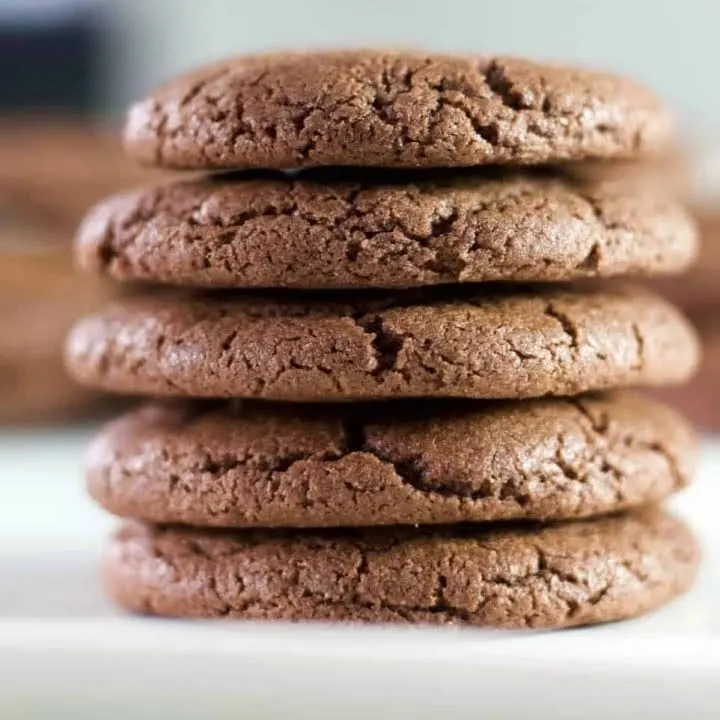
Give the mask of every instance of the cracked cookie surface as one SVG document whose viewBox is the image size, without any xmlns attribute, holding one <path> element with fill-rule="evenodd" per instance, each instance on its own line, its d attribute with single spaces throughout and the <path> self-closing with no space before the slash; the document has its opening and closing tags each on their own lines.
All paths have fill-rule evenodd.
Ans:
<svg viewBox="0 0 720 720">
<path fill-rule="evenodd" d="M 694 580 L 698 563 L 698 545 L 686 525 L 659 509 L 651 508 L 622 516 L 557 525 L 485 529 L 475 526 L 299 532 L 239 532 L 162 528 L 126 523 L 114 537 L 104 557 L 103 582 L 112 599 L 135 612 L 181 617 L 460 624 L 502 628 L 558 628 L 624 619 L 647 613 L 687 590 Z"/>
<path fill-rule="evenodd" d="M 389 288 L 485 281 L 558 281 L 624 275 L 658 275 L 681 272 L 694 258 L 698 246 L 694 224 L 680 206 L 659 193 L 649 193 L 627 184 L 619 187 L 604 182 L 580 181 L 540 172 L 377 173 L 317 171 L 296 175 L 278 173 L 214 176 L 122 193 L 97 205 L 84 221 L 76 240 L 76 254 L 81 267 L 122 280 L 149 281 L 190 287 Z"/>
<path fill-rule="evenodd" d="M 231 59 L 177 78 L 131 108 L 124 131 L 126 151 L 144 163 L 173 168 L 293 168 L 329 165 L 399 167 L 452 167 L 499 163 L 532 164 L 593 158 L 633 158 L 661 152 L 672 146 L 673 122 L 654 94 L 626 79 L 582 69 L 543 64 L 515 58 L 464 57 L 413 52 L 353 51 L 276 54 Z"/>
<path fill-rule="evenodd" d="M 569 395 L 624 386 L 674 384 L 690 377 L 699 360 L 697 335 L 682 315 L 663 299 L 641 290 L 585 291 L 558 288 L 477 290 L 453 291 L 345 294 L 344 298 L 316 295 L 303 301 L 278 297 L 168 293 L 120 299 L 74 325 L 65 348 L 68 367 L 75 378 L 85 384 L 119 392 L 167 396 L 256 398 L 305 402 L 415 397 L 519 398 Z"/>
<path fill-rule="evenodd" d="M 260 403 L 152 403 L 107 425 L 91 445 L 85 465 L 89 493 L 113 514 L 154 522 L 223 527 L 326 527 L 427 524 L 524 519 L 568 519 L 604 514 L 658 501 L 689 484 L 695 466 L 696 440 L 688 423 L 660 403 L 628 392 L 604 396 L 486 403 L 412 401 L 391 406 L 279 406 Z"/>
</svg>

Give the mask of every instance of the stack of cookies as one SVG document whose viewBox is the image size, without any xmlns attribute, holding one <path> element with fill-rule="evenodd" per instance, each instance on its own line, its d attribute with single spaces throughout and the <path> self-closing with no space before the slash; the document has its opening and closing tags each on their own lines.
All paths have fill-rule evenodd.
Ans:
<svg viewBox="0 0 720 720">
<path fill-rule="evenodd" d="M 111 512 L 129 519 L 111 541 L 102 571 L 110 596 L 130 610 L 170 616 L 459 623 L 498 627 L 563 627 L 633 617 L 659 606 L 688 588 L 696 572 L 698 547 L 686 527 L 656 505 L 691 480 L 696 450 L 693 431 L 674 411 L 623 388 L 677 384 L 691 375 L 698 361 L 697 337 L 679 311 L 647 291 L 590 284 L 580 289 L 561 284 L 580 279 L 671 274 L 686 268 L 696 252 L 695 231 L 685 212 L 652 189 L 591 179 L 568 163 L 650 157 L 672 146 L 671 123 L 654 96 L 622 78 L 524 61 L 386 52 L 286 54 L 235 59 L 176 80 L 130 110 L 125 147 L 138 161 L 167 168 L 243 172 L 200 176 L 111 198 L 93 210 L 79 232 L 77 251 L 81 267 L 97 274 L 167 286 L 144 296 L 123 299 L 76 324 L 67 344 L 68 365 L 76 378 L 93 387 L 157 398 L 105 428 L 89 451 L 87 477 L 92 496 Z"/>
</svg>

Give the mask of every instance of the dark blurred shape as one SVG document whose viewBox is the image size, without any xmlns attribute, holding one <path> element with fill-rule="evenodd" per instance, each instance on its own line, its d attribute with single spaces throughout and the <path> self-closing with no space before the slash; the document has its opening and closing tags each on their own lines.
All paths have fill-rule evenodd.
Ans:
<svg viewBox="0 0 720 720">
<path fill-rule="evenodd" d="M 0 112 L 49 109 L 75 113 L 87 113 L 95 109 L 98 103 L 103 63 L 102 59 L 105 33 L 104 17 L 100 3 L 66 1 L 29 11 L 33 4 L 24 2 L 5 8 L 0 17 L 0 76 L 4 80 L 0 86 Z"/>
<path fill-rule="evenodd" d="M 90 61 L 95 55 L 97 38 L 93 29 L 84 25 L 72 25 L 58 28 L 52 27 L 30 28 L 0 27 L 0 73 L 4 80 L 0 97 L 0 110 L 22 108 L 58 108 L 85 111 L 90 110 L 94 103 L 94 90 L 96 86 L 95 72 Z"/>
</svg>

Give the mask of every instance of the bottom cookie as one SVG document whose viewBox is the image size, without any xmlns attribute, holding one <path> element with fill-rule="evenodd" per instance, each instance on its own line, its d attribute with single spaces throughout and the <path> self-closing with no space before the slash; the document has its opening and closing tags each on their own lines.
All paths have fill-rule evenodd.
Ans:
<svg viewBox="0 0 720 720">
<path fill-rule="evenodd" d="M 236 532 L 155 527 L 133 522 L 125 523 L 113 538 L 103 561 L 103 581 L 111 597 L 130 611 L 176 617 L 460 624 L 500 628 L 561 628 L 630 618 L 653 610 L 689 588 L 696 574 L 699 553 L 696 541 L 683 523 L 656 507 L 621 516 L 557 525 L 487 529 L 469 525 L 443 528 L 338 530 L 321 532 Z"/>
</svg>

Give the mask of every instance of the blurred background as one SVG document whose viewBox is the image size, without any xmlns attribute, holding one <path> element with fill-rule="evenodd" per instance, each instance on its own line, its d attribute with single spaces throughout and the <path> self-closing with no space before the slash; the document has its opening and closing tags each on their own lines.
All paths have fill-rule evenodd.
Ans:
<svg viewBox="0 0 720 720">
<path fill-rule="evenodd" d="M 0 301 L 0 422 L 8 427 L 57 423 L 104 414 L 106 401 L 72 387 L 61 373 L 60 342 L 71 320 L 117 290 L 73 275 L 70 248 L 72 234 L 87 207 L 111 192 L 152 180 L 159 174 L 134 167 L 120 152 L 117 129 L 126 105 L 177 72 L 232 54 L 287 48 L 395 45 L 477 53 L 503 53 L 574 62 L 627 74 L 655 89 L 676 111 L 681 127 L 681 158 L 655 170 L 692 206 L 704 235 L 703 259 L 692 277 L 663 285 L 663 289 L 686 307 L 701 328 L 708 345 L 708 359 L 696 385 L 669 394 L 707 430 L 719 427 L 720 332 L 715 309 L 720 306 L 720 288 L 715 287 L 720 258 L 715 236 L 720 232 L 714 201 L 720 201 L 720 95 L 715 90 L 714 70 L 720 58 L 717 29 L 720 25 L 720 3 L 715 0 L 502 0 L 414 0 L 315 0 L 262 2 L 243 0 L 0 0 Z"/>
</svg>

